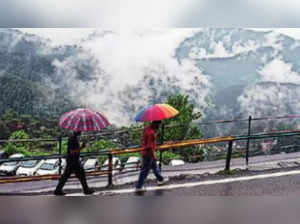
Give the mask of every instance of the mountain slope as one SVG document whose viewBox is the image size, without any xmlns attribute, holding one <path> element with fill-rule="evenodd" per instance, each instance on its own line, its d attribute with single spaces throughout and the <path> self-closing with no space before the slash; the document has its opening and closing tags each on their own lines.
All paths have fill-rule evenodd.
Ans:
<svg viewBox="0 0 300 224">
<path fill-rule="evenodd" d="M 13 110 L 21 114 L 31 114 L 43 116 L 56 116 L 76 106 L 76 94 L 71 95 L 70 90 L 73 89 L 73 84 L 77 82 L 89 82 L 94 80 L 98 69 L 96 65 L 97 61 L 87 52 L 78 46 L 65 46 L 51 47 L 50 41 L 37 36 L 23 33 L 17 30 L 7 29 L 0 29 L 0 86 L 1 90 L 0 103 L 0 113 L 9 110 Z M 72 63 L 73 75 L 72 80 L 65 80 L 64 66 L 66 62 Z M 91 60 L 87 63 L 83 59 L 78 60 L 82 56 Z"/>
<path fill-rule="evenodd" d="M 241 118 L 276 115 L 297 114 L 300 108 L 297 101 L 300 97 L 300 64 L 298 59 L 300 54 L 300 43 L 292 38 L 272 32 L 261 32 L 243 29 L 225 29 L 209 28 L 189 32 L 177 30 L 138 32 L 122 35 L 117 32 L 97 30 L 87 37 L 82 39 L 77 45 L 68 45 L 53 47 L 50 40 L 44 39 L 34 35 L 28 35 L 16 30 L 6 29 L 0 29 L 0 77 L 2 92 L 0 99 L 0 113 L 8 109 L 13 109 L 20 113 L 27 113 L 56 116 L 72 108 L 80 106 L 88 106 L 104 112 L 116 125 L 125 125 L 132 122 L 132 118 L 139 109 L 151 104 L 165 101 L 168 96 L 181 93 L 189 95 L 197 110 L 203 113 L 202 121 L 219 119 Z"/>
</svg>

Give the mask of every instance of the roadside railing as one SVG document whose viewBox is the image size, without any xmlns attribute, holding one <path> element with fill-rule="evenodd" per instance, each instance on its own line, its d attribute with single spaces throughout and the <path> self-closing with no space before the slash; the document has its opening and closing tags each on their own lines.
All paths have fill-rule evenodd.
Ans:
<svg viewBox="0 0 300 224">
<path fill-rule="evenodd" d="M 243 122 L 243 126 L 247 129 L 242 132 L 248 134 L 223 137 L 216 137 L 201 139 L 193 139 L 181 141 L 165 142 L 157 147 L 157 151 L 159 151 L 159 160 L 160 168 L 161 170 L 162 159 L 164 151 L 175 149 L 178 149 L 190 146 L 219 143 L 228 144 L 225 159 L 225 170 L 229 171 L 233 152 L 234 142 L 246 141 L 246 145 L 244 151 L 246 165 L 248 168 L 250 154 L 249 153 L 250 144 L 252 140 L 266 139 L 271 138 L 296 136 L 300 134 L 300 130 L 289 130 L 266 132 L 253 134 L 254 130 L 253 121 L 265 121 L 300 118 L 300 115 L 289 115 L 285 116 L 253 118 L 250 115 L 248 119 L 221 120 L 198 123 L 196 124 L 200 126 L 228 124 L 234 124 L 239 122 Z M 4 159 L 0 160 L 0 164 L 6 162 L 17 162 L 33 160 L 38 160 L 59 159 L 59 171 L 58 175 L 31 176 L 29 177 L 12 177 L 0 179 L 0 184 L 22 182 L 46 180 L 55 180 L 59 178 L 62 172 L 62 159 L 67 157 L 62 151 L 62 143 L 67 140 L 67 137 L 60 137 L 56 139 L 33 139 L 21 140 L 23 139 L 15 140 L 12 139 L 8 140 L 0 140 L 0 144 L 12 142 L 18 143 L 50 142 L 57 142 L 58 148 L 58 153 L 50 155 L 10 159 Z M 109 162 L 107 170 L 87 172 L 87 176 L 103 176 L 107 175 L 108 181 L 108 187 L 113 186 L 113 170 L 114 172 L 113 161 L 113 157 L 123 154 L 128 154 L 140 152 L 143 149 L 140 147 L 132 147 L 134 148 L 112 149 L 102 150 L 98 152 L 85 152 L 80 154 L 81 157 L 106 157 Z M 108 130 L 92 135 L 93 138 L 108 136 L 125 133 L 133 130 L 132 128 L 130 129 Z M 167 128 L 184 127 L 188 125 L 183 124 L 181 125 L 169 125 L 162 128 L 162 132 Z M 142 131 L 143 128 L 134 128 L 135 131 Z"/>
<path fill-rule="evenodd" d="M 233 142 L 238 141 L 248 140 L 269 138 L 280 137 L 286 137 L 300 135 L 300 130 L 295 130 L 293 131 L 281 131 L 269 133 L 259 134 L 255 134 L 243 136 L 232 136 L 220 137 L 204 139 L 193 139 L 181 141 L 171 142 L 166 142 L 163 144 L 157 146 L 157 151 L 161 151 L 161 155 L 165 151 L 178 148 L 179 149 L 185 147 L 206 144 L 210 144 L 222 142 L 228 143 L 228 147 L 227 152 L 225 163 L 225 170 L 228 171 L 230 170 L 232 155 Z M 140 147 L 134 147 L 136 148 L 119 149 L 105 150 L 98 152 L 89 152 L 81 153 L 80 157 L 86 157 L 103 156 L 107 157 L 108 161 L 108 170 L 103 171 L 97 171 L 87 172 L 87 176 L 100 176 L 107 175 L 108 181 L 107 187 L 113 187 L 113 160 L 114 156 L 139 152 L 143 149 Z M 26 182 L 33 181 L 50 180 L 54 180 L 59 179 L 60 175 L 46 175 L 44 176 L 16 177 L 0 179 L 0 184 L 9 183 Z M 36 160 L 59 159 L 66 158 L 66 155 L 60 154 L 56 154 L 47 156 L 38 156 L 21 158 L 11 159 L 4 159 L 0 160 L 0 163 L 5 162 L 18 162 L 32 160 Z"/>
</svg>

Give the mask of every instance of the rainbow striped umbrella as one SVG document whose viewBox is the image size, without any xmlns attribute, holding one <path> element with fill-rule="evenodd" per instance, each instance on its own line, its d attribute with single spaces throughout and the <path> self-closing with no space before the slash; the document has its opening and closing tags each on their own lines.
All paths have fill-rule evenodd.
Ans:
<svg viewBox="0 0 300 224">
<path fill-rule="evenodd" d="M 134 120 L 139 122 L 152 121 L 158 121 L 170 118 L 175 116 L 179 114 L 179 113 L 176 109 L 171 106 L 167 104 L 156 104 L 154 105 L 149 107 L 142 110 L 138 113 L 134 119 Z"/>
<path fill-rule="evenodd" d="M 60 126 L 66 129 L 74 131 L 99 131 L 106 127 L 110 125 L 110 124 L 105 116 L 99 112 L 96 112 L 89 109 L 84 108 L 80 108 L 66 113 L 62 115 L 59 121 Z"/>
</svg>

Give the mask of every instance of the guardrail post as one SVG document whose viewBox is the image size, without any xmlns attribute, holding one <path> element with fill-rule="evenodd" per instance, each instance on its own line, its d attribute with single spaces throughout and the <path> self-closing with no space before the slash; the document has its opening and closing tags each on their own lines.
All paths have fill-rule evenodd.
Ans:
<svg viewBox="0 0 300 224">
<path fill-rule="evenodd" d="M 249 138 L 251 134 L 251 124 L 252 118 L 253 117 L 249 116 L 248 123 L 248 136 L 246 150 L 246 165 L 248 168 L 249 158 L 249 150 L 250 138 Z"/>
<path fill-rule="evenodd" d="M 59 154 L 61 157 L 62 153 L 62 136 L 60 136 L 58 140 L 59 140 L 58 144 L 59 142 L 59 148 L 58 146 L 59 150 Z M 59 175 L 63 174 L 62 173 L 62 160 L 60 156 L 59 161 Z"/>
<path fill-rule="evenodd" d="M 226 165 L 225 170 L 228 171 L 230 170 L 230 163 L 232 155 L 232 149 L 233 141 L 229 141 L 228 148 L 227 156 L 226 161 Z"/>
<path fill-rule="evenodd" d="M 113 158 L 112 154 L 108 154 L 109 163 L 108 164 L 108 172 L 109 170 L 108 177 L 108 186 L 106 187 L 110 187 L 109 188 L 113 186 L 113 180 L 112 182 L 113 172 Z"/>
</svg>

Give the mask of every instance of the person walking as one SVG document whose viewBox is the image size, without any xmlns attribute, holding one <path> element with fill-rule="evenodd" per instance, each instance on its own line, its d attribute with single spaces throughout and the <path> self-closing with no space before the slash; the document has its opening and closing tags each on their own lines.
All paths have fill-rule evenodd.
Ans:
<svg viewBox="0 0 300 224">
<path fill-rule="evenodd" d="M 157 179 L 157 185 L 161 185 L 165 184 L 164 178 L 161 176 L 160 171 L 157 166 L 157 160 L 155 155 L 156 143 L 157 135 L 156 131 L 157 131 L 161 123 L 161 121 L 153 121 L 150 126 L 148 126 L 144 129 L 142 142 L 143 150 L 141 151 L 142 159 L 142 167 L 140 172 L 138 181 L 136 185 L 136 190 L 137 192 L 146 190 L 143 186 L 144 182 L 146 179 L 148 175 L 151 168 L 154 174 Z"/>
<path fill-rule="evenodd" d="M 59 182 L 54 192 L 55 195 L 60 196 L 65 195 L 64 191 L 63 193 L 63 188 L 68 179 L 71 175 L 73 173 L 75 173 L 76 177 L 80 180 L 84 193 L 85 194 L 89 195 L 94 193 L 93 189 L 89 188 L 87 183 L 85 173 L 80 161 L 80 152 L 86 145 L 86 143 L 83 143 L 81 147 L 80 146 L 78 137 L 82 134 L 81 133 L 80 131 L 74 131 L 71 137 L 70 136 L 68 140 L 67 157 L 67 165 L 65 169 L 63 174 L 59 180 Z"/>
</svg>

